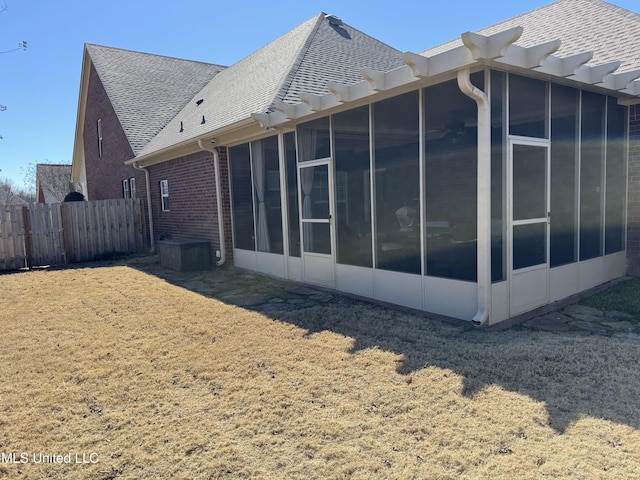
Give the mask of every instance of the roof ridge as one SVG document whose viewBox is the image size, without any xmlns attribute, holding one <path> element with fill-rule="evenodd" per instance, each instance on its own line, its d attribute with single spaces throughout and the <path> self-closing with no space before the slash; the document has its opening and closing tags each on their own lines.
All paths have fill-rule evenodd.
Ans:
<svg viewBox="0 0 640 480">
<path fill-rule="evenodd" d="M 283 79 L 274 99 L 283 99 L 291 86 L 294 79 L 302 64 L 304 59 L 307 54 L 315 36 L 326 14 L 321 12 L 314 17 L 316 19 L 316 23 L 304 42 L 301 46 L 298 53 L 287 74 Z"/>
</svg>

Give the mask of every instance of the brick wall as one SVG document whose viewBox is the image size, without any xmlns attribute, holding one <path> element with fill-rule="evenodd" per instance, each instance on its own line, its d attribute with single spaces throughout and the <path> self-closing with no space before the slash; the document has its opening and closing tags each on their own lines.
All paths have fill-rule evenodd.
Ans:
<svg viewBox="0 0 640 480">
<path fill-rule="evenodd" d="M 216 187 L 213 157 L 210 152 L 200 152 L 149 167 L 151 196 L 154 225 L 154 233 L 156 240 L 166 238 L 176 239 L 187 238 L 205 239 L 211 241 L 213 255 L 219 248 L 219 239 L 216 198 Z M 232 261 L 231 220 L 227 157 L 225 149 L 220 149 L 221 188 L 225 227 L 225 240 L 227 260 Z M 169 196 L 169 212 L 162 211 L 160 184 L 162 180 L 168 180 Z"/>
<path fill-rule="evenodd" d="M 628 274 L 633 275 L 640 276 L 640 105 L 630 106 L 630 136 L 629 155 L 628 178 L 628 215 L 627 219 L 628 223 L 627 240 Z"/>
<path fill-rule="evenodd" d="M 84 125 L 84 142 L 85 160 L 89 200 L 98 200 L 118 198 L 123 198 L 123 189 L 122 180 L 136 177 L 137 198 L 146 199 L 144 173 L 136 170 L 132 167 L 124 165 L 125 161 L 130 160 L 134 155 L 124 131 L 93 65 L 92 65 L 89 79 L 88 94 Z M 102 133 L 102 156 L 99 155 L 97 122 L 101 119 Z"/>
</svg>

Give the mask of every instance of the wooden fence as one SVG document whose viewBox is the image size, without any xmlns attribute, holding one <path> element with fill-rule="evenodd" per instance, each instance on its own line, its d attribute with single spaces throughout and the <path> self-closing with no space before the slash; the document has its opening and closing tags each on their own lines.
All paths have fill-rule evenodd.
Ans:
<svg viewBox="0 0 640 480">
<path fill-rule="evenodd" d="M 25 206 L 0 206 L 0 270 L 9 270 L 35 266 L 54 265 L 94 260 L 115 253 L 131 253 L 143 250 L 145 246 L 144 224 L 140 199 L 121 199 L 86 202 L 70 202 L 59 204 L 32 204 Z"/>
</svg>

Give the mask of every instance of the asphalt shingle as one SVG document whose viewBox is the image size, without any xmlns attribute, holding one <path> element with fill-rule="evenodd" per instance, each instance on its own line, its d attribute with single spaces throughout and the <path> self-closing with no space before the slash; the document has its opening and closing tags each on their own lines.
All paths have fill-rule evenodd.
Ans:
<svg viewBox="0 0 640 480">
<path fill-rule="evenodd" d="M 133 150 L 137 154 L 175 115 L 200 89 L 226 67 L 199 62 L 88 44 L 86 49 L 116 112 Z"/>
<path fill-rule="evenodd" d="M 528 47 L 558 39 L 562 41 L 560 48 L 554 55 L 560 57 L 568 56 L 593 50 L 594 55 L 588 66 L 618 61 L 623 62 L 616 74 L 640 68 L 640 15 L 612 4 L 599 0 L 558 0 L 558 1 L 477 31 L 476 34 L 489 35 L 521 25 L 524 29 L 522 37 L 515 44 L 524 47 Z M 461 39 L 457 39 L 421 52 L 425 56 L 432 56 L 462 45 Z"/>
<path fill-rule="evenodd" d="M 330 80 L 350 85 L 363 80 L 361 73 L 363 67 L 386 71 L 404 65 L 401 52 L 345 24 L 341 26 L 331 26 L 324 13 L 321 13 L 215 76 L 139 154 L 145 155 L 250 118 L 251 113 L 264 113 L 272 110 L 274 102 L 298 103 L 300 92 L 321 94 L 328 93 L 326 86 Z M 200 105 L 195 104 L 198 99 L 204 100 Z"/>
</svg>

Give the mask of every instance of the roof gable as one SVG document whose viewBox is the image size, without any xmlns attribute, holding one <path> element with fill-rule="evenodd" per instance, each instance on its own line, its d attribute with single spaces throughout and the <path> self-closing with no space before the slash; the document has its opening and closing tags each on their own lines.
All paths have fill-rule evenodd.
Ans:
<svg viewBox="0 0 640 480">
<path fill-rule="evenodd" d="M 599 0 L 559 0 L 555 2 L 475 32 L 487 36 L 519 26 L 524 28 L 523 34 L 515 44 L 524 47 L 528 47 L 558 39 L 562 40 L 561 47 L 553 54 L 561 58 L 587 51 L 594 51 L 593 58 L 586 65 L 595 65 L 618 61 L 623 63 L 615 73 L 631 71 L 640 68 L 640 51 L 638 44 L 640 37 L 640 15 L 612 4 Z M 425 56 L 432 56 L 462 45 L 460 38 L 421 52 Z"/>
<path fill-rule="evenodd" d="M 88 44 L 86 49 L 125 132 L 134 153 L 138 153 L 209 80 L 225 68 L 217 65 Z"/>
<path fill-rule="evenodd" d="M 36 173 L 37 195 L 41 190 L 43 197 L 44 203 L 59 203 L 63 201 L 66 194 L 70 192 L 70 187 L 72 166 L 69 164 L 36 164 Z"/>
<path fill-rule="evenodd" d="M 332 26 L 324 13 L 320 13 L 222 72 L 213 78 L 139 154 L 148 155 L 181 142 L 198 137 L 241 121 L 250 120 L 253 113 L 265 113 L 272 110 L 276 102 L 297 103 L 301 92 L 323 94 L 328 92 L 327 83 L 332 81 L 350 85 L 362 80 L 362 69 L 366 67 L 386 71 L 404 65 L 401 52 L 345 24 Z"/>
</svg>

